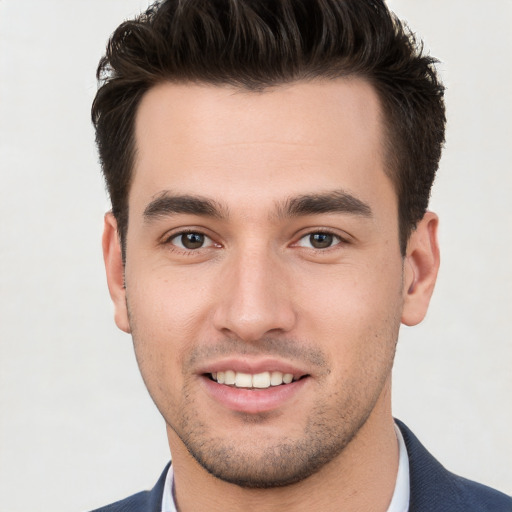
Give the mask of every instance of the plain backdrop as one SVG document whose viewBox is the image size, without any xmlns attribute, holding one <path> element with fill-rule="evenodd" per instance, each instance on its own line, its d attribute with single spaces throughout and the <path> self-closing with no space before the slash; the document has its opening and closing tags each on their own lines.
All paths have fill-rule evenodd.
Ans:
<svg viewBox="0 0 512 512">
<path fill-rule="evenodd" d="M 103 212 L 109 208 L 100 173 L 88 111 L 96 89 L 95 69 L 109 35 L 120 22 L 148 6 L 143 0 L 0 0 L 0 507 L 2 511 L 77 511 L 90 509 L 152 486 L 169 457 L 164 425 L 145 390 L 135 362 L 130 338 L 116 330 L 103 272 L 100 244 Z M 426 48 L 443 61 L 439 68 L 447 86 L 448 139 L 430 207 L 441 216 L 442 267 L 429 314 L 422 326 L 402 329 L 394 374 L 394 414 L 410 426 L 432 453 L 452 471 L 512 493 L 512 369 L 512 132 L 512 0 L 392 0 L 391 6 L 426 42 Z"/>
</svg>

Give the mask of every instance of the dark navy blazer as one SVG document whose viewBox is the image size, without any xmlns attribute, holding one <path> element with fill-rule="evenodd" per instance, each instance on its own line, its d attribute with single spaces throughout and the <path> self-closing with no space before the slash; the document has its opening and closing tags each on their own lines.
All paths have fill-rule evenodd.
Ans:
<svg viewBox="0 0 512 512">
<path fill-rule="evenodd" d="M 426 450 L 415 436 L 402 422 L 395 420 L 403 435 L 409 456 L 410 476 L 410 499 L 409 512 L 512 512 L 512 498 L 500 492 L 485 486 L 450 473 Z M 163 491 L 168 465 L 151 491 L 144 491 L 110 505 L 98 509 L 92 512 L 161 512 Z"/>
</svg>

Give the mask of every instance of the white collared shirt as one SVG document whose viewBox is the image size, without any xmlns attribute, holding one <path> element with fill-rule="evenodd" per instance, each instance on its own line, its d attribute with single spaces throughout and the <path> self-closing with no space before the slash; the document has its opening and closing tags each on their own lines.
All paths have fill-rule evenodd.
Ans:
<svg viewBox="0 0 512 512">
<path fill-rule="evenodd" d="M 395 487 L 392 499 L 387 511 L 388 512 L 408 512 L 409 509 L 410 493 L 409 460 L 406 446 L 401 431 L 395 423 L 394 425 L 399 447 L 399 463 Z"/>
<path fill-rule="evenodd" d="M 395 423 L 395 430 L 399 446 L 399 463 L 397 476 L 393 496 L 387 512 L 408 512 L 409 506 L 410 489 L 409 470 L 409 463 L 407 451 L 403 437 L 400 430 Z M 171 464 L 168 471 L 165 482 L 162 503 L 162 512 L 177 512 L 174 496 L 173 468 Z"/>
</svg>

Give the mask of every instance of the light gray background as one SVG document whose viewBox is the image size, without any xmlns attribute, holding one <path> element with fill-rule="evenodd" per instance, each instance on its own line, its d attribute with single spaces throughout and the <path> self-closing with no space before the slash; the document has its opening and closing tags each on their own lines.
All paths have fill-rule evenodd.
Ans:
<svg viewBox="0 0 512 512">
<path fill-rule="evenodd" d="M 135 364 L 130 338 L 116 330 L 103 274 L 100 240 L 103 212 L 108 208 L 95 151 L 88 110 L 96 88 L 94 71 L 109 34 L 123 20 L 148 5 L 143 0 L 0 0 L 0 500 L 2 512 L 87 510 L 152 486 L 169 457 L 162 420 L 148 397 Z M 512 0 L 394 0 L 389 3 L 427 42 L 427 47 L 444 62 L 440 67 L 447 86 L 448 140 L 431 205 L 441 216 L 442 267 L 428 318 L 420 327 L 402 330 L 394 376 L 394 414 L 406 421 L 432 452 L 451 470 L 512 493 L 512 409 L 511 405 L 512 321 L 512 131 Z"/>
</svg>

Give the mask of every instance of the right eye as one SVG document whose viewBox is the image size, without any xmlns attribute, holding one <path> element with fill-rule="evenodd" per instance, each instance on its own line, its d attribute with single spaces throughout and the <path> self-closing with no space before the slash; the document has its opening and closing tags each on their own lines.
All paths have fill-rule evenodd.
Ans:
<svg viewBox="0 0 512 512">
<path fill-rule="evenodd" d="M 169 243 L 182 249 L 189 250 L 194 250 L 212 246 L 214 245 L 214 242 L 207 236 L 202 233 L 196 232 L 187 232 L 183 233 L 179 233 L 174 235 L 169 239 Z"/>
</svg>

